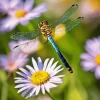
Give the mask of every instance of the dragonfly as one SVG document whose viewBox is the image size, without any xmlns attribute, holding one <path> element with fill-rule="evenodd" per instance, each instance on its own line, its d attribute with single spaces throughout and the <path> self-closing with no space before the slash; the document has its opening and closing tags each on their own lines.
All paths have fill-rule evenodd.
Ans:
<svg viewBox="0 0 100 100">
<path fill-rule="evenodd" d="M 51 24 L 49 25 L 47 21 L 46 20 L 42 20 L 38 25 L 38 29 L 36 30 L 35 30 L 28 32 L 17 32 L 13 34 L 9 37 L 11 37 L 11 39 L 18 40 L 33 40 L 40 36 L 42 36 L 42 35 L 47 38 L 47 39 L 51 44 L 52 46 L 55 50 L 62 62 L 67 69 L 70 73 L 73 73 L 73 71 L 67 60 L 65 58 L 56 44 L 53 38 L 52 33 L 52 29 L 56 27 L 58 24 L 62 24 L 66 22 L 74 12 L 78 9 L 78 5 L 76 4 L 72 5 L 68 10 L 66 10 L 64 14 L 57 19 Z M 78 17 L 77 19 L 70 22 L 66 25 L 66 30 L 67 32 L 71 30 L 73 28 L 80 23 L 83 18 L 84 17 Z M 15 48 L 19 46 L 18 44 L 16 47 L 15 45 Z"/>
</svg>

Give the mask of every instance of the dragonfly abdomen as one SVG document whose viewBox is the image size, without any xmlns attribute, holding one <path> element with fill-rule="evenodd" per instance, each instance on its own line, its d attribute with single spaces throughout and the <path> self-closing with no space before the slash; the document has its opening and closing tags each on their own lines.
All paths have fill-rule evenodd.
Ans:
<svg viewBox="0 0 100 100">
<path fill-rule="evenodd" d="M 64 64 L 64 65 L 68 70 L 70 73 L 73 73 L 73 70 L 72 69 L 64 57 L 60 51 L 52 38 L 52 36 L 48 36 L 48 39 L 56 51 L 58 55 Z"/>
<path fill-rule="evenodd" d="M 59 50 L 58 54 L 64 64 L 70 73 L 73 73 L 73 70 L 72 69 L 66 60 L 63 56 L 61 52 Z"/>
<path fill-rule="evenodd" d="M 48 39 L 56 51 L 57 53 L 59 50 L 52 38 L 52 36 L 48 36 Z"/>
</svg>

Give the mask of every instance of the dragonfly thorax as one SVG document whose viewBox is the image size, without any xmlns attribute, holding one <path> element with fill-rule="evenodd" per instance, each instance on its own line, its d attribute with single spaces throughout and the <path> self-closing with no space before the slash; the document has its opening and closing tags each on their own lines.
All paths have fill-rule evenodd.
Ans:
<svg viewBox="0 0 100 100">
<path fill-rule="evenodd" d="M 46 37 L 50 36 L 52 32 L 50 26 L 49 26 L 47 21 L 45 20 L 41 21 L 38 25 L 38 26 L 40 29 L 43 35 Z"/>
</svg>

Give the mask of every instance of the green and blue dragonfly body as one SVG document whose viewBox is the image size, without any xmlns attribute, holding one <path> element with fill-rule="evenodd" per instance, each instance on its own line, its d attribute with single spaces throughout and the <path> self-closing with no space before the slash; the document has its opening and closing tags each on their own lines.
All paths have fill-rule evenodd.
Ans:
<svg viewBox="0 0 100 100">
<path fill-rule="evenodd" d="M 70 73 L 73 73 L 73 70 L 72 69 L 65 58 L 64 57 L 57 46 L 52 37 L 53 36 L 48 36 L 48 39 L 56 51 L 58 55 L 64 64 L 64 65 L 68 70 Z"/>
<path fill-rule="evenodd" d="M 18 32 L 14 34 L 11 35 L 11 38 L 15 40 L 31 40 L 37 38 L 39 36 L 44 35 L 49 41 L 52 45 L 55 50 L 65 66 L 71 74 L 72 72 L 73 74 L 73 70 L 72 69 L 65 58 L 64 57 L 57 46 L 52 37 L 52 29 L 54 28 L 59 24 L 66 22 L 73 13 L 77 10 L 78 6 L 79 5 L 75 4 L 73 5 L 61 16 L 50 25 L 48 23 L 46 20 L 41 21 L 38 25 L 39 29 L 37 30 L 36 30 L 29 32 Z M 69 31 L 74 27 L 80 23 L 83 18 L 84 17 L 78 17 L 76 20 L 72 21 L 68 24 L 66 25 L 66 29 L 67 33 Z M 16 47 L 18 47 L 17 45 Z"/>
</svg>

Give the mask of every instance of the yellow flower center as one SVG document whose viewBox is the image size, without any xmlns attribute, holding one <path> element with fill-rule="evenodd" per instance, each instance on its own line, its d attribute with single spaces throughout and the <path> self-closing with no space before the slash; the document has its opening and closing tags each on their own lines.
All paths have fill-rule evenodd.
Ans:
<svg viewBox="0 0 100 100">
<path fill-rule="evenodd" d="M 97 65 L 100 65 L 100 54 L 99 54 L 95 57 L 95 61 Z"/>
<path fill-rule="evenodd" d="M 36 85 L 40 85 L 46 83 L 50 78 L 49 74 L 45 71 L 41 70 L 40 71 L 33 73 L 31 77 L 31 82 Z"/>
<path fill-rule="evenodd" d="M 24 10 L 17 10 L 15 14 L 16 17 L 19 18 L 23 17 L 28 13 Z"/>
</svg>

